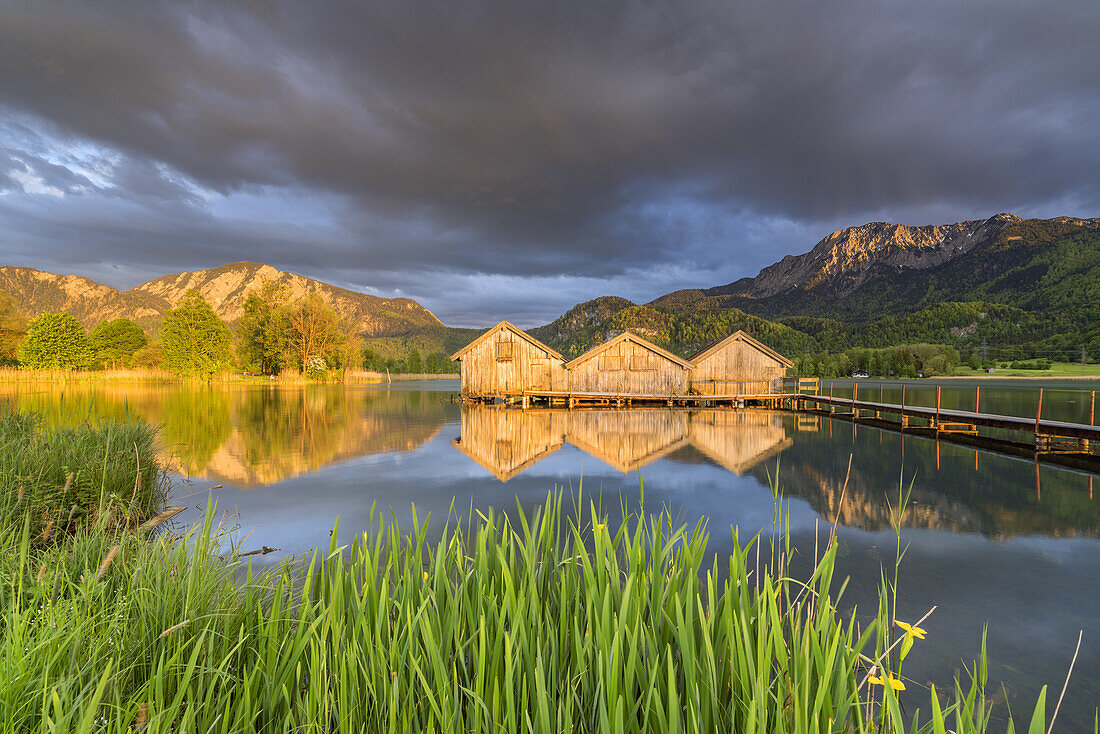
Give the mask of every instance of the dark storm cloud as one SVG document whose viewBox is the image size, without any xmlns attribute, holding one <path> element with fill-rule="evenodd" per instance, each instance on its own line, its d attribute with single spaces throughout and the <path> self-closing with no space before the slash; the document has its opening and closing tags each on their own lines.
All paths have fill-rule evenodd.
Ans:
<svg viewBox="0 0 1100 734">
<path fill-rule="evenodd" d="M 638 278 L 673 265 L 717 282 L 750 273 L 791 250 L 807 250 L 827 229 L 871 218 L 983 217 L 995 212 L 1095 214 L 1100 202 L 1100 92 L 1100 5 L 1092 0 L 1045 2 L 675 2 L 597 3 L 565 0 L 551 3 L 244 3 L 30 3 L 0 9 L 0 104 L 20 117 L 5 133 L 0 189 L 66 194 L 59 207 L 88 241 L 113 243 L 98 256 L 172 267 L 202 267 L 233 259 L 285 257 L 275 265 L 309 271 L 374 273 L 397 288 L 424 282 L 426 275 Z M 36 203 L 7 204 L 8 218 L 29 227 L 61 227 Z M 63 157 L 66 147 L 92 146 L 106 162 L 99 174 Z M 72 203 L 79 196 L 110 200 L 107 212 L 133 211 L 137 223 L 92 216 L 102 207 Z M 297 218 L 298 227 L 265 227 L 265 202 Z"/>
</svg>

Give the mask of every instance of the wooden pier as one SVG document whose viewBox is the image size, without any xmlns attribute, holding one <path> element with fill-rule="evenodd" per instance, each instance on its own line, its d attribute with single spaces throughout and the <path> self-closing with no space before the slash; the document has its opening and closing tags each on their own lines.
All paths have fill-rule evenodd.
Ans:
<svg viewBox="0 0 1100 734">
<path fill-rule="evenodd" d="M 1041 417 L 1043 389 L 1040 389 L 1038 413 L 1034 418 L 1002 415 L 954 409 L 940 408 L 940 389 L 937 385 L 937 406 L 928 407 L 860 400 L 856 397 L 848 398 L 809 394 L 790 394 L 785 396 L 784 406 L 794 410 L 805 410 L 809 404 L 817 408 L 826 407 L 830 415 L 851 415 L 859 419 L 864 411 L 878 418 L 883 414 L 899 416 L 903 428 L 925 429 L 940 433 L 960 433 L 975 434 L 979 426 L 983 427 L 1031 433 L 1040 441 L 1050 439 L 1062 439 L 1078 441 L 1100 440 L 1100 426 L 1089 424 L 1047 420 Z M 921 424 L 912 424 L 913 419 L 921 420 Z"/>
<path fill-rule="evenodd" d="M 789 383 L 797 392 L 713 395 L 683 394 L 660 395 L 635 393 L 587 392 L 530 390 L 503 400 L 508 403 L 526 408 L 564 408 L 572 410 L 641 409 L 703 409 L 736 410 L 749 409 L 786 410 L 802 416 L 822 416 L 894 431 L 914 433 L 957 444 L 1019 456 L 1033 456 L 1040 460 L 1092 471 L 1100 468 L 1100 454 L 1093 453 L 1092 448 L 1100 445 L 1100 425 L 1042 419 L 1042 388 L 1039 397 L 1039 407 L 1035 418 L 994 414 L 975 410 L 947 409 L 940 407 L 940 390 L 937 386 L 936 407 L 915 406 L 903 403 L 895 404 L 877 400 L 859 400 L 857 388 L 853 389 L 853 397 L 823 395 L 816 380 L 799 380 Z M 979 428 L 1017 432 L 1034 437 L 1027 442 L 979 433 Z M 979 387 L 975 395 L 975 406 L 981 405 Z"/>
<path fill-rule="evenodd" d="M 774 409 L 781 408 L 790 395 L 779 393 L 711 395 L 693 394 L 668 394 L 662 395 L 635 393 L 556 391 L 528 390 L 510 401 L 529 407 L 537 406 L 579 408 L 638 407 L 701 407 L 712 408 L 723 407 L 730 408 L 763 407 Z"/>
</svg>

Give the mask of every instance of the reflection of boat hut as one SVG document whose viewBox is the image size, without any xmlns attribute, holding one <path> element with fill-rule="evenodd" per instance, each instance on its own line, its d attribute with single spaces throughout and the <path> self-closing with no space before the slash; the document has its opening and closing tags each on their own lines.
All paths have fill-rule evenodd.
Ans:
<svg viewBox="0 0 1100 734">
<path fill-rule="evenodd" d="M 461 438 L 452 441 L 452 445 L 486 469 L 504 483 L 563 446 L 568 414 L 555 411 L 517 411 L 478 405 L 465 405 L 461 412 Z"/>
<path fill-rule="evenodd" d="M 502 321 L 456 352 L 450 359 L 460 361 L 462 397 L 498 397 L 521 394 L 525 390 L 566 390 L 568 382 L 562 355 L 508 322 Z"/>
<path fill-rule="evenodd" d="M 575 392 L 645 395 L 681 395 L 686 393 L 688 373 L 693 368 L 691 363 L 630 332 L 624 333 L 588 351 L 565 365 L 570 375 L 570 391 Z"/>
<path fill-rule="evenodd" d="M 689 435 L 692 445 L 713 461 L 729 471 L 740 474 L 791 446 L 794 442 L 787 437 L 779 415 L 772 413 L 718 411 L 701 411 L 691 415 L 689 426 Z"/>
<path fill-rule="evenodd" d="M 687 413 L 679 411 L 649 410 L 627 411 L 601 410 L 597 411 L 574 411 L 570 413 L 567 440 L 572 444 L 622 472 L 632 471 L 670 453 L 686 444 Z"/>
<path fill-rule="evenodd" d="M 690 378 L 690 388 L 693 393 L 708 395 L 756 395 L 776 392 L 773 384 L 785 375 L 786 369 L 793 366 L 792 362 L 739 329 L 733 334 L 704 348 L 689 359 L 694 365 Z"/>
</svg>

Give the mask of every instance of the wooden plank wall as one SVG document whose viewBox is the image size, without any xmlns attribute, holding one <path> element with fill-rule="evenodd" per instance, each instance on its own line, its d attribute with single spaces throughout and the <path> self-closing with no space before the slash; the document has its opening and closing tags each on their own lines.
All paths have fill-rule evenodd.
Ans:
<svg viewBox="0 0 1100 734">
<path fill-rule="evenodd" d="M 772 357 L 743 341 L 734 341 L 697 362 L 689 380 L 691 388 L 700 394 L 710 395 L 743 394 L 759 394 L 773 392 L 772 382 L 785 376 L 786 367 Z"/>
<path fill-rule="evenodd" d="M 628 393 L 652 395 L 685 394 L 687 390 L 687 370 L 644 347 L 630 341 L 622 341 L 570 370 L 570 389 L 574 392 Z"/>
<path fill-rule="evenodd" d="M 497 396 L 520 393 L 525 390 L 568 390 L 568 375 L 561 360 L 553 357 L 507 329 L 503 329 L 471 350 L 460 359 L 462 396 Z"/>
</svg>

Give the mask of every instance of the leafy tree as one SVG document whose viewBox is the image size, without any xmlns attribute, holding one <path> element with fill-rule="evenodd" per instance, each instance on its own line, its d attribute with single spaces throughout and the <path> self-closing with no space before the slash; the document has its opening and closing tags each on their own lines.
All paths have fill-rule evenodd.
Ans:
<svg viewBox="0 0 1100 734">
<path fill-rule="evenodd" d="M 16 362 L 18 357 L 17 348 L 27 333 L 27 321 L 19 309 L 15 299 L 8 293 L 0 290 L 0 363 L 12 364 Z"/>
<path fill-rule="evenodd" d="M 283 305 L 286 300 L 286 287 L 275 281 L 269 281 L 260 288 L 249 293 L 244 304 L 243 314 L 237 323 L 237 353 L 241 366 L 250 371 L 256 371 L 269 375 L 278 374 L 285 365 L 289 331 L 288 314 Z"/>
<path fill-rule="evenodd" d="M 164 358 L 159 343 L 149 343 L 137 350 L 131 358 L 131 365 L 137 367 L 158 368 L 164 365 Z"/>
<path fill-rule="evenodd" d="M 209 374 L 227 368 L 230 362 L 231 333 L 227 325 L 214 311 L 198 291 L 190 289 L 176 308 L 165 312 L 162 318 L 160 346 L 165 367 L 177 372 Z"/>
<path fill-rule="evenodd" d="M 423 373 L 423 365 L 421 356 L 419 352 L 416 348 L 412 348 L 409 353 L 406 362 L 407 372 L 411 374 Z"/>
<path fill-rule="evenodd" d="M 434 354 L 429 355 L 425 363 L 425 370 L 429 373 L 436 373 L 440 372 L 440 358 L 438 354 L 432 353 Z"/>
<path fill-rule="evenodd" d="M 89 342 L 94 354 L 96 363 L 102 366 L 126 366 L 131 364 L 133 355 L 148 343 L 148 339 L 143 330 L 136 323 L 124 318 L 120 318 L 109 321 L 102 321 L 94 328 L 89 336 Z"/>
<path fill-rule="evenodd" d="M 31 320 L 27 328 L 27 336 L 19 351 L 20 362 L 26 367 L 34 369 L 85 369 L 92 365 L 94 357 L 83 327 L 76 319 L 66 312 L 59 313 L 44 313 Z"/>
<path fill-rule="evenodd" d="M 311 293 L 298 301 L 287 311 L 288 335 L 287 345 L 289 353 L 300 371 L 305 371 L 307 365 L 316 364 L 317 359 L 323 360 L 326 364 L 338 364 L 342 362 L 341 356 L 347 337 L 339 325 L 336 312 L 315 293 Z"/>
</svg>

